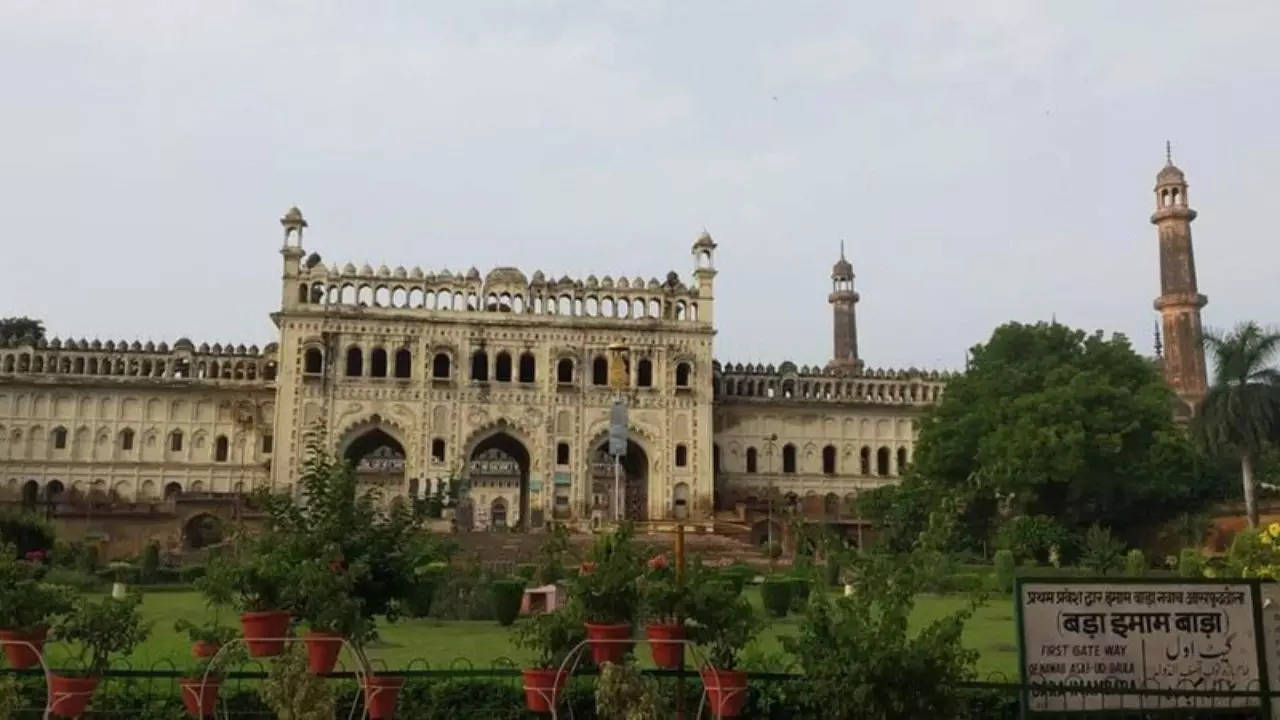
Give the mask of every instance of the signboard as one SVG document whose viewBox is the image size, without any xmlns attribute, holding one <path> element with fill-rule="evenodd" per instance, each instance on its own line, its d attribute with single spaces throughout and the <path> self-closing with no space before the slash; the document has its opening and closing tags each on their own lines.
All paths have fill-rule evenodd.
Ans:
<svg viewBox="0 0 1280 720">
<path fill-rule="evenodd" d="M 1273 689 L 1280 688 L 1280 584 L 1266 583 L 1260 586 L 1263 648 L 1263 655 L 1268 669 L 1269 687 Z M 1280 705 L 1273 698 L 1272 719 L 1280 719 Z"/>
<path fill-rule="evenodd" d="M 609 454 L 616 457 L 625 456 L 628 437 L 628 416 L 626 404 L 620 400 L 614 402 L 611 409 L 608 441 L 609 447 Z"/>
<path fill-rule="evenodd" d="M 570 473 L 562 472 L 556 472 L 553 477 L 553 481 L 556 486 L 568 486 L 572 484 L 572 477 Z"/>
<path fill-rule="evenodd" d="M 1071 686 L 1071 690 L 1028 690 L 1023 706 L 1029 711 L 1082 711 L 1106 709 L 1132 709 L 1173 704 L 1179 707 L 1258 707 L 1260 697 L 1163 697 L 1094 692 L 1089 689 L 1185 690 L 1254 693 L 1265 687 L 1261 676 L 1256 615 L 1258 584 L 1247 582 L 1232 582 L 1089 580 L 1064 581 L 1021 579 L 1016 586 L 1023 684 L 1053 684 Z"/>
</svg>

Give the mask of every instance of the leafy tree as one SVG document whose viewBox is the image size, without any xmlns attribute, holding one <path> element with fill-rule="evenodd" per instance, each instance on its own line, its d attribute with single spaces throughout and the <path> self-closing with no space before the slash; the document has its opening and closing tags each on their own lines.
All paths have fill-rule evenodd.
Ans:
<svg viewBox="0 0 1280 720">
<path fill-rule="evenodd" d="M 1109 530 L 1098 524 L 1094 524 L 1085 533 L 1081 558 L 1081 564 L 1098 575 L 1105 575 L 1121 566 L 1124 544 L 1113 536 Z"/>
<path fill-rule="evenodd" d="M 1280 333 L 1264 330 L 1255 323 L 1249 322 L 1224 335 L 1206 333 L 1205 341 L 1214 358 L 1214 381 L 1200 408 L 1195 421 L 1195 434 L 1210 452 L 1233 455 L 1238 458 L 1248 521 L 1252 528 L 1258 525 L 1258 510 L 1255 496 L 1256 480 L 1254 473 L 1255 462 L 1267 449 L 1268 443 L 1280 439 L 1280 370 L 1274 364 L 1280 355 Z"/>
<path fill-rule="evenodd" d="M 894 496 L 914 506 L 887 512 L 892 537 L 901 542 L 921 531 L 929 515 L 944 499 L 954 504 L 959 542 L 977 550 L 991 537 L 1002 516 L 1049 515 L 1073 532 L 1097 522 L 1113 527 L 1131 527 L 1136 515 L 1153 523 L 1205 500 L 1213 490 L 1194 447 L 1172 422 L 1173 396 L 1152 362 L 1136 354 L 1123 336 L 1092 335 L 1055 323 L 1009 324 L 997 328 L 988 342 L 974 347 L 967 373 L 950 381 L 941 402 L 923 419 L 913 467 Z M 873 499 L 871 506 L 883 509 L 886 504 Z"/>
<path fill-rule="evenodd" d="M 45 329 L 42 321 L 24 316 L 0 318 L 0 344 L 11 341 L 37 341 L 45 338 Z"/>
<path fill-rule="evenodd" d="M 901 718 L 950 718 L 962 716 L 963 696 L 957 685 L 973 678 L 978 653 L 961 646 L 961 631 L 971 609 L 937 619 L 914 632 L 907 631 L 916 593 L 921 589 L 921 559 L 915 555 L 890 556 L 867 553 L 854 557 L 853 595 L 838 597 L 819 592 L 808 606 L 796 636 L 783 638 L 784 647 L 795 657 L 802 670 L 802 695 L 813 708 L 821 708 L 821 717 L 842 720 L 887 720 Z"/>
</svg>

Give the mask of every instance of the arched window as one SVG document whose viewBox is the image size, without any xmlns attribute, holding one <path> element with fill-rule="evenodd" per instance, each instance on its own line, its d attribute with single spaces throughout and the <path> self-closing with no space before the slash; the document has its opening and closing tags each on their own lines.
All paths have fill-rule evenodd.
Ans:
<svg viewBox="0 0 1280 720">
<path fill-rule="evenodd" d="M 823 448 L 822 455 L 823 473 L 829 475 L 834 475 L 836 471 L 837 452 L 835 446 L 828 445 Z"/>
<path fill-rule="evenodd" d="M 840 504 L 839 497 L 834 493 L 828 493 L 824 498 L 824 513 L 827 517 L 832 518 L 838 517 L 840 512 Z"/>
<path fill-rule="evenodd" d="M 130 428 L 126 428 L 120 432 L 120 444 L 121 450 L 129 451 L 133 449 L 134 441 L 134 431 Z"/>
<path fill-rule="evenodd" d="M 637 378 L 636 383 L 638 387 L 652 387 L 652 363 L 648 358 L 643 358 L 639 360 L 637 367 Z"/>
<path fill-rule="evenodd" d="M 301 284 L 298 289 L 298 303 L 308 303 L 308 286 L 305 284 Z"/>
<path fill-rule="evenodd" d="M 349 377 L 358 377 L 363 375 L 363 355 L 360 348 L 353 346 L 347 350 L 345 374 Z"/>
<path fill-rule="evenodd" d="M 220 436 L 215 439 L 214 458 L 214 462 L 226 462 L 228 458 L 228 440 L 226 436 Z"/>
<path fill-rule="evenodd" d="M 180 452 L 183 448 L 183 433 L 179 430 L 174 430 L 169 437 L 169 442 L 170 450 L 174 452 Z"/>
<path fill-rule="evenodd" d="M 782 450 L 783 473 L 796 473 L 796 449 L 794 445 L 787 443 Z"/>
<path fill-rule="evenodd" d="M 896 456 L 897 461 L 896 474 L 901 475 L 908 465 L 908 456 L 906 448 L 899 447 L 897 451 Z"/>
<path fill-rule="evenodd" d="M 262 436 L 261 445 L 263 454 L 271 454 L 273 451 L 273 434 L 265 434 Z"/>
<path fill-rule="evenodd" d="M 559 442 L 556 447 L 556 461 L 557 465 L 566 465 L 570 464 L 570 448 L 568 443 L 564 442 Z"/>
<path fill-rule="evenodd" d="M 758 472 L 758 459 L 756 447 L 748 447 L 746 451 L 746 473 L 754 473 Z"/>
<path fill-rule="evenodd" d="M 608 379 L 608 362 L 606 358 L 602 356 L 598 356 L 593 360 L 592 367 L 592 384 L 598 386 L 607 385 Z"/>
<path fill-rule="evenodd" d="M 370 362 L 370 376 L 382 378 L 387 376 L 388 363 L 387 362 L 387 352 L 381 347 L 373 349 L 371 353 Z"/>
<path fill-rule="evenodd" d="M 433 462 L 441 463 L 445 461 L 446 445 L 444 440 L 440 438 L 437 438 L 432 440 L 431 451 Z"/>
<path fill-rule="evenodd" d="M 688 484 L 682 482 L 676 484 L 673 489 L 673 514 L 675 519 L 682 520 L 688 517 Z"/>
<path fill-rule="evenodd" d="M 432 376 L 436 379 L 446 379 L 450 377 L 451 363 L 449 355 L 443 352 L 438 352 L 433 356 L 432 367 Z"/>
<path fill-rule="evenodd" d="M 474 381 L 479 381 L 483 382 L 488 380 L 488 364 L 487 353 L 482 350 L 477 350 L 472 357 L 471 379 Z"/>
<path fill-rule="evenodd" d="M 686 444 L 677 444 L 675 450 L 675 463 L 676 467 L 686 467 L 688 463 L 688 450 Z"/>
<path fill-rule="evenodd" d="M 535 381 L 536 377 L 535 369 L 536 369 L 535 357 L 529 352 L 521 353 L 519 360 L 518 375 L 519 382 L 524 383 L 531 383 Z"/>
<path fill-rule="evenodd" d="M 182 492 L 182 488 L 180 484 L 176 482 L 170 482 L 165 485 L 164 494 L 165 500 L 179 496 Z"/>
<path fill-rule="evenodd" d="M 562 358 L 557 363 L 557 382 L 560 384 L 573 384 L 574 365 L 572 360 L 568 358 Z"/>
<path fill-rule="evenodd" d="M 512 378 L 512 360 L 510 354 L 505 351 L 500 351 L 496 357 L 495 364 L 495 380 L 501 382 L 510 382 Z"/>
<path fill-rule="evenodd" d="M 890 450 L 886 447 L 880 447 L 877 452 L 877 475 L 882 476 L 886 476 L 890 475 Z"/>
<path fill-rule="evenodd" d="M 507 512 L 506 503 L 503 498 L 496 498 L 492 503 L 490 512 L 491 526 L 495 528 L 505 528 L 507 523 Z"/>
<path fill-rule="evenodd" d="M 860 452 L 860 473 L 865 476 L 870 475 L 871 473 L 871 451 L 869 447 L 864 446 Z"/>
<path fill-rule="evenodd" d="M 68 433 L 66 429 L 62 427 L 57 427 L 52 432 L 53 445 L 55 449 L 65 449 L 67 445 L 67 439 Z"/>
<path fill-rule="evenodd" d="M 676 368 L 676 386 L 679 388 L 685 388 L 689 387 L 691 370 L 689 363 L 679 363 Z"/>
<path fill-rule="evenodd" d="M 412 358 L 410 349 L 402 348 L 395 352 L 394 375 L 397 378 L 410 378 L 412 373 Z"/>
</svg>

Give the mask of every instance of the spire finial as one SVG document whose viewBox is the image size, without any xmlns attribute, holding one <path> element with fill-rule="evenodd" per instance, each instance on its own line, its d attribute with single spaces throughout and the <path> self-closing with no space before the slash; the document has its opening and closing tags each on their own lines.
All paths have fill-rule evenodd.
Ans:
<svg viewBox="0 0 1280 720">
<path fill-rule="evenodd" d="M 1161 358 L 1163 349 L 1160 326 L 1158 320 L 1153 320 L 1154 340 L 1154 350 L 1157 358 Z"/>
<path fill-rule="evenodd" d="M 1169 167 L 1173 165 L 1171 157 L 1171 142 L 1168 140 L 1166 140 L 1166 163 Z"/>
<path fill-rule="evenodd" d="M 840 256 L 841 260 L 845 260 L 845 243 L 844 239 L 840 239 Z"/>
</svg>

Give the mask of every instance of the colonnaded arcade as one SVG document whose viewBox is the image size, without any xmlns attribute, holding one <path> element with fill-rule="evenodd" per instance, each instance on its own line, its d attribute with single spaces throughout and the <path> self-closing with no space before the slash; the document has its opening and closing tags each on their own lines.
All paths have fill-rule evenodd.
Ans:
<svg viewBox="0 0 1280 720">
<path fill-rule="evenodd" d="M 894 481 L 911 461 L 918 415 L 944 392 L 945 374 L 918 370 L 872 370 L 865 366 L 858 347 L 853 267 L 842 254 L 830 273 L 833 355 L 824 366 L 756 365 L 714 361 L 716 244 L 706 232 L 690 246 L 691 276 L 555 278 L 502 266 L 483 273 L 330 264 L 303 245 L 307 221 L 296 207 L 281 217 L 283 271 L 279 306 L 272 314 L 279 340 L 264 346 L 71 340 L 23 341 L 0 348 L 0 492 L 10 501 L 53 504 L 86 499 L 146 506 L 179 496 L 238 494 L 267 485 L 283 491 L 295 485 L 309 434 L 318 431 L 335 452 L 353 461 L 362 481 L 386 487 L 389 496 L 422 496 L 449 479 L 465 479 L 473 512 L 468 526 L 538 528 L 552 518 L 587 525 L 621 512 L 640 522 L 684 521 L 709 528 L 716 516 L 774 491 L 813 517 L 846 522 L 850 499 L 860 491 Z M 1163 294 L 1156 304 L 1164 316 L 1172 383 L 1190 407 L 1204 386 L 1202 350 L 1197 354 L 1201 297 L 1196 290 L 1184 177 L 1170 162 L 1157 177 L 1155 225 L 1159 226 Z M 620 497 L 615 497 L 613 464 L 605 452 L 611 405 L 620 394 L 630 412 Z"/>
</svg>

